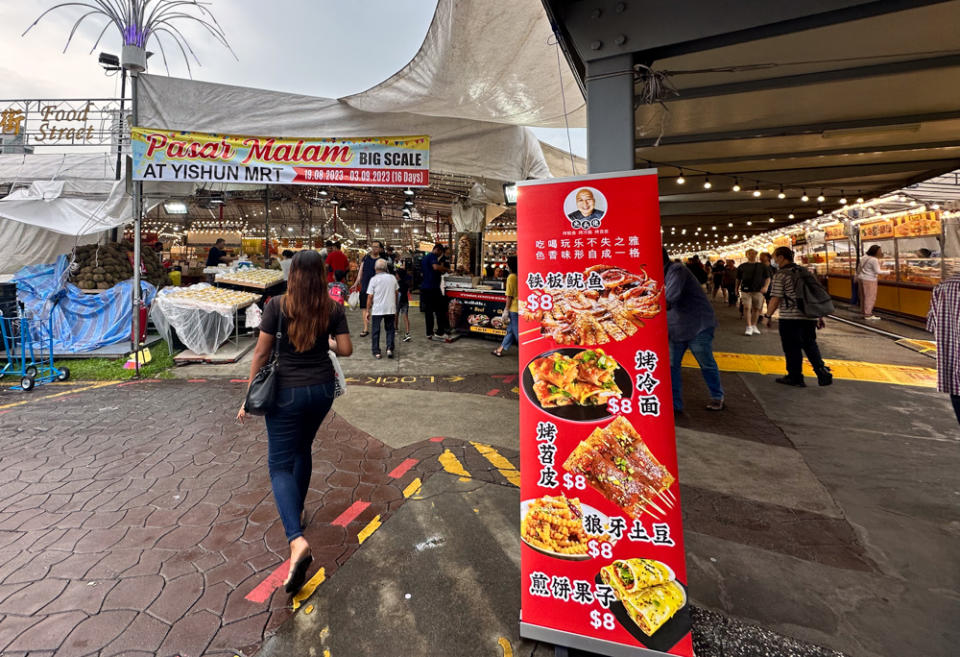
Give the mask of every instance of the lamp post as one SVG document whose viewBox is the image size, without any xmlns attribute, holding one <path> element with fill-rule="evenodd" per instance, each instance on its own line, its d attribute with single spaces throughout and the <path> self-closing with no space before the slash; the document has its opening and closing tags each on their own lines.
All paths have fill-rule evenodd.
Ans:
<svg viewBox="0 0 960 657">
<path fill-rule="evenodd" d="M 140 378 L 140 345 L 142 297 L 141 284 L 141 233 L 143 209 L 143 181 L 133 181 L 134 250 L 132 304 L 133 316 L 131 341 L 135 365 L 135 377 Z M 139 126 L 139 73 L 146 69 L 147 54 L 144 48 L 136 45 L 123 45 L 121 65 L 124 71 L 130 71 L 132 87 L 132 126 Z"/>
</svg>

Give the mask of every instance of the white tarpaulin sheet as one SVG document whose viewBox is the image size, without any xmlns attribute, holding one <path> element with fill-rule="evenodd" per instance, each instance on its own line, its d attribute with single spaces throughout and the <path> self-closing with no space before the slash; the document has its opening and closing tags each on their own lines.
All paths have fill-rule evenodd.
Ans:
<svg viewBox="0 0 960 657">
<path fill-rule="evenodd" d="M 551 177 L 536 136 L 528 129 L 518 126 L 471 120 L 430 116 L 403 112 L 375 113 L 358 110 L 338 100 L 143 74 L 140 78 L 140 124 L 144 127 L 238 135 L 289 137 L 349 137 L 427 135 L 431 138 L 430 171 L 459 174 L 507 181 Z"/>
<path fill-rule="evenodd" d="M 340 99 L 354 108 L 377 113 L 403 112 L 541 127 L 564 127 L 564 100 L 570 127 L 586 127 L 585 100 L 564 56 L 558 62 L 556 42 L 541 0 L 480 1 L 474 0 L 439 0 L 433 20 L 421 48 L 408 65 L 386 81 L 368 90 Z"/>
</svg>

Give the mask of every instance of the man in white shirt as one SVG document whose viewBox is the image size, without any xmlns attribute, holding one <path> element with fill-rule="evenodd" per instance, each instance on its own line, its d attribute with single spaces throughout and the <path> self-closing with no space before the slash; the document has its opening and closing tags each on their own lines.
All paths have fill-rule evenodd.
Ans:
<svg viewBox="0 0 960 657">
<path fill-rule="evenodd" d="M 382 321 L 386 328 L 387 358 L 393 358 L 395 342 L 395 318 L 397 311 L 397 297 L 399 286 L 396 277 L 388 274 L 388 261 L 380 257 L 375 263 L 375 274 L 371 279 L 366 290 L 367 300 L 367 309 L 372 325 L 372 351 L 374 358 L 381 359 L 380 344 L 380 325 Z"/>
</svg>

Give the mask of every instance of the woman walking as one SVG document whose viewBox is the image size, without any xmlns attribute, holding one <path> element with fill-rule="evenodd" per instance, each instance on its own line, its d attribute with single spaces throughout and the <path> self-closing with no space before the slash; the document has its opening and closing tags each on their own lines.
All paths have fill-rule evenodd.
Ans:
<svg viewBox="0 0 960 657">
<path fill-rule="evenodd" d="M 508 350 L 512 344 L 519 344 L 518 327 L 518 287 L 517 264 L 517 256 L 508 256 L 507 265 L 510 273 L 507 278 L 505 286 L 506 302 L 503 318 L 508 320 L 507 332 L 500 346 L 491 352 L 494 356 L 501 357 L 504 351 Z"/>
<path fill-rule="evenodd" d="M 287 593 L 295 593 L 303 586 L 312 558 L 309 544 L 303 536 L 302 514 L 312 471 L 312 443 L 320 426 L 331 407 L 335 396 L 335 372 L 328 351 L 332 349 L 339 356 L 350 356 L 353 349 L 343 308 L 329 297 L 323 260 L 317 252 L 305 249 L 292 258 L 286 295 L 271 299 L 265 307 L 260 324 L 260 333 L 251 365 L 250 381 L 268 360 L 274 348 L 275 334 L 281 332 L 275 405 L 265 416 L 268 438 L 268 463 L 273 494 L 290 549 L 290 569 L 284 584 Z M 242 423 L 246 414 L 242 405 L 236 419 Z"/>
<path fill-rule="evenodd" d="M 860 294 L 864 319 L 874 321 L 882 319 L 872 314 L 876 302 L 878 286 L 878 275 L 889 274 L 889 271 L 881 269 L 880 260 L 884 255 L 879 245 L 873 245 L 868 249 L 866 254 L 860 261 L 857 276 L 860 287 Z"/>
</svg>

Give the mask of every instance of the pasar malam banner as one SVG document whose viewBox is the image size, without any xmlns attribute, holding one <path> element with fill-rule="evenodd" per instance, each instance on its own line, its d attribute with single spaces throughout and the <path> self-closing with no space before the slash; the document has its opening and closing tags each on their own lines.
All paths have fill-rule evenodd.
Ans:
<svg viewBox="0 0 960 657">
<path fill-rule="evenodd" d="M 241 184 L 285 184 L 399 187 L 429 187 L 429 158 L 430 138 L 426 136 L 300 139 L 212 134 L 134 127 L 132 131 L 133 179 L 145 181 L 214 182 Z"/>
<path fill-rule="evenodd" d="M 520 319 L 521 542 L 522 590 L 521 636 L 607 655 L 693 654 L 683 541 L 671 391 L 656 171 L 636 172 L 518 183 L 518 248 Z"/>
</svg>

